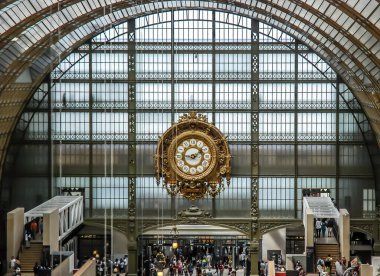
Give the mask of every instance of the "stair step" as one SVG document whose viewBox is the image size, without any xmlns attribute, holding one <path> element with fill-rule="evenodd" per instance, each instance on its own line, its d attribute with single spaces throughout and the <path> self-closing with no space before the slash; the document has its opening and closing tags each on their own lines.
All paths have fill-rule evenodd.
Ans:
<svg viewBox="0 0 380 276">
<path fill-rule="evenodd" d="M 320 258 L 326 258 L 329 254 L 332 259 L 331 269 L 331 273 L 334 273 L 335 271 L 335 262 L 340 256 L 340 249 L 338 244 L 315 244 L 315 256 L 317 261 Z"/>
<path fill-rule="evenodd" d="M 22 251 L 20 254 L 20 260 L 23 274 L 24 273 L 33 273 L 33 269 L 36 262 L 39 264 L 43 248 L 42 242 L 40 241 L 31 241 L 30 246 L 31 247 L 25 248 L 27 247 L 23 247 Z"/>
</svg>

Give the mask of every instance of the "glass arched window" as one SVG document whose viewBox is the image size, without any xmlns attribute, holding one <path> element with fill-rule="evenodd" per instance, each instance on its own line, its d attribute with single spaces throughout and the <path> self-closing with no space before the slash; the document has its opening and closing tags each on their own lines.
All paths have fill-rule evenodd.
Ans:
<svg viewBox="0 0 380 276">
<path fill-rule="evenodd" d="M 370 127 L 358 103 L 347 86 L 324 60 L 300 42 L 279 30 L 253 19 L 225 12 L 202 10 L 175 10 L 143 16 L 110 28 L 81 46 L 64 59 L 51 73 L 49 81 L 41 84 L 23 115 L 18 127 L 26 130 L 14 168 L 23 168 L 23 175 L 12 175 L 13 187 L 32 186 L 45 195 L 58 193 L 64 186 L 85 188 L 86 215 L 92 217 L 103 215 L 103 209 L 112 207 L 116 216 L 125 216 L 128 205 L 128 186 L 131 178 L 136 179 L 136 196 L 138 215 L 155 216 L 160 205 L 166 218 L 188 207 L 191 203 L 180 198 L 170 199 L 165 190 L 157 186 L 154 179 L 153 156 L 158 138 L 181 114 L 194 110 L 205 114 L 228 138 L 233 156 L 231 185 L 220 194 L 213 205 L 211 197 L 194 203 L 207 211 L 213 208 L 217 217 L 250 217 L 251 185 L 253 178 L 258 178 L 260 217 L 301 218 L 302 190 L 306 188 L 327 188 L 341 207 L 349 208 L 352 217 L 371 217 L 374 210 L 374 184 L 373 169 L 363 135 Z M 131 143 L 136 149 L 136 175 L 131 175 L 128 169 L 128 147 Z M 131 136 L 131 124 L 135 130 Z"/>
</svg>

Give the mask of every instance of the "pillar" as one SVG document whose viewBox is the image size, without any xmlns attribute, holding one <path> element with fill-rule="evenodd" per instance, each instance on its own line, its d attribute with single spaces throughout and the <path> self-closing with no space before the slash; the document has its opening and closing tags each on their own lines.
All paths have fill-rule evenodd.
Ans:
<svg viewBox="0 0 380 276">
<path fill-rule="evenodd" d="M 24 208 L 17 208 L 7 213 L 7 261 L 10 261 L 11 257 L 13 256 L 17 257 L 24 235 Z"/>
<path fill-rule="evenodd" d="M 308 208 L 307 208 L 305 212 L 306 216 L 304 219 L 305 235 L 305 253 L 307 250 L 307 248 L 314 247 L 314 215 L 312 210 Z"/>
<path fill-rule="evenodd" d="M 128 242 L 127 246 L 128 250 L 128 275 L 133 276 L 137 275 L 137 268 L 138 264 L 137 255 L 137 242 L 136 211 L 136 162 L 137 158 L 136 147 L 136 69 L 136 51 L 135 28 L 135 19 L 130 19 L 128 22 L 128 109 L 129 107 L 128 116 L 128 173 L 130 176 L 128 179 L 128 225 L 127 232 Z"/>
<path fill-rule="evenodd" d="M 128 275 L 131 276 L 136 276 L 137 274 L 138 266 L 137 268 L 138 263 L 137 248 L 137 243 L 135 239 L 134 241 L 129 239 L 128 242 Z"/>
<path fill-rule="evenodd" d="M 339 234 L 340 252 L 342 257 L 344 256 L 348 261 L 350 258 L 350 216 L 347 210 L 345 209 L 340 209 L 339 226 Z"/>
<path fill-rule="evenodd" d="M 259 274 L 258 266 L 259 258 L 259 246 L 260 248 L 259 241 L 256 239 L 254 239 L 250 241 L 250 252 L 251 270 L 250 275 L 258 276 Z"/>
<path fill-rule="evenodd" d="M 57 207 L 56 209 L 52 209 L 48 211 L 43 214 L 43 221 L 44 226 L 43 237 L 43 246 L 49 246 L 50 248 L 50 252 L 56 251 L 60 251 L 59 244 L 59 231 L 60 223 L 59 214 L 59 210 Z"/>
<path fill-rule="evenodd" d="M 306 271 L 309 272 L 313 272 L 314 270 L 314 220 L 314 216 L 313 211 L 309 208 L 307 208 L 304 213 L 305 215 L 304 219 L 305 235 L 305 243 L 306 263 Z"/>
<path fill-rule="evenodd" d="M 259 216 L 260 218 L 259 209 L 259 140 L 260 142 L 259 135 L 259 87 L 260 80 L 259 71 L 259 32 L 260 34 L 259 25 L 259 21 L 252 19 L 251 22 L 251 90 L 251 158 L 251 220 L 250 247 L 251 275 L 259 275 L 259 271 L 258 266 L 260 246 L 259 239 L 260 241 Z"/>
</svg>

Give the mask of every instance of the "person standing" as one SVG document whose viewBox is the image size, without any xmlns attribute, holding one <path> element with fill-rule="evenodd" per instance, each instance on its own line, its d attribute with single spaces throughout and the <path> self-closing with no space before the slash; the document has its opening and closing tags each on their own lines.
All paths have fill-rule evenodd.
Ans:
<svg viewBox="0 0 380 276">
<path fill-rule="evenodd" d="M 321 224 L 322 237 L 325 237 L 326 229 L 327 231 L 327 226 L 325 221 L 322 221 Z"/>
<path fill-rule="evenodd" d="M 38 227 L 39 233 L 42 237 L 42 235 L 43 233 L 43 219 L 42 217 L 39 221 Z M 42 238 L 41 236 L 41 240 Z"/>
<path fill-rule="evenodd" d="M 10 267 L 12 271 L 15 271 L 16 262 L 16 258 L 13 256 L 12 255 L 10 262 Z"/>
<path fill-rule="evenodd" d="M 320 274 L 324 271 L 324 268 L 325 264 L 323 259 L 321 258 L 319 258 L 317 262 L 317 269 Z"/>
<path fill-rule="evenodd" d="M 246 257 L 245 265 L 246 269 L 245 272 L 246 276 L 249 276 L 251 272 L 251 262 L 249 258 L 249 256 Z"/>
<path fill-rule="evenodd" d="M 316 232 L 316 237 L 319 238 L 320 238 L 321 231 L 321 227 L 322 223 L 319 218 L 316 220 L 315 226 Z"/>
<path fill-rule="evenodd" d="M 340 260 L 336 260 L 335 264 L 336 272 L 336 276 L 343 276 L 343 268 Z"/>
<path fill-rule="evenodd" d="M 347 268 L 347 261 L 344 255 L 341 260 L 341 262 L 343 273 Z"/>
<path fill-rule="evenodd" d="M 332 233 L 334 222 L 332 218 L 330 218 L 327 223 L 328 233 L 328 237 L 332 237 L 333 235 L 333 231 Z"/>
<path fill-rule="evenodd" d="M 223 260 L 220 260 L 218 269 L 219 271 L 219 275 L 222 276 L 223 276 L 224 269 L 224 265 L 222 261 Z"/>
<path fill-rule="evenodd" d="M 30 233 L 29 235 L 26 231 L 24 241 L 25 242 L 25 246 L 26 248 L 30 248 L 30 237 L 31 239 Z"/>
<path fill-rule="evenodd" d="M 35 264 L 33 268 L 34 275 L 37 276 L 39 271 L 39 266 L 37 262 L 35 262 Z"/>
<path fill-rule="evenodd" d="M 329 273 L 327 274 L 330 275 L 331 275 L 331 269 L 332 259 L 329 253 L 327 257 L 325 260 L 325 272 Z"/>
<path fill-rule="evenodd" d="M 38 226 L 35 220 L 33 220 L 30 226 L 32 234 L 32 239 L 34 240 L 35 238 L 36 232 L 37 234 Z"/>
</svg>

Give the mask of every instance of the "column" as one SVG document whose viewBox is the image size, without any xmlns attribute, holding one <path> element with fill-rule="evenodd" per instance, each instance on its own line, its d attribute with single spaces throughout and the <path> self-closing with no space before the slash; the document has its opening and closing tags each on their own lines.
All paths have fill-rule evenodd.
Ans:
<svg viewBox="0 0 380 276">
<path fill-rule="evenodd" d="M 131 276 L 137 275 L 137 262 L 136 219 L 136 94 L 136 80 L 135 63 L 136 59 L 135 28 L 135 19 L 128 20 L 128 111 L 129 109 L 128 118 L 128 176 L 129 174 L 128 183 L 128 225 L 127 230 L 128 246 L 127 244 L 128 252 L 128 271 Z"/>
<path fill-rule="evenodd" d="M 258 196 L 259 192 L 259 148 L 259 22 L 252 19 L 251 24 L 251 224 L 250 247 L 251 275 L 258 275 L 259 273 L 258 269 L 259 253 L 259 245 L 260 233 L 258 225 L 259 213 L 259 200 Z"/>
<path fill-rule="evenodd" d="M 59 228 L 61 223 L 63 223 L 64 222 L 60 222 L 59 214 L 59 210 L 57 207 L 56 209 L 52 209 L 44 213 L 43 218 L 44 229 L 43 234 L 43 246 L 49 246 L 50 248 L 50 252 L 54 251 L 58 251 L 60 250 L 59 245 Z"/>
<path fill-rule="evenodd" d="M 10 261 L 11 257 L 13 256 L 17 257 L 20 247 L 22 240 L 23 242 L 24 234 L 24 208 L 17 208 L 7 213 L 7 261 Z"/>
<path fill-rule="evenodd" d="M 304 213 L 305 215 L 304 221 L 305 233 L 305 242 L 306 262 L 306 271 L 310 273 L 315 271 L 314 266 L 314 216 L 313 212 L 311 209 L 307 208 Z"/>
<path fill-rule="evenodd" d="M 305 252 L 306 252 L 308 247 L 314 247 L 314 215 L 312 210 L 308 208 L 305 210 L 306 217 L 304 220 L 305 226 L 304 224 L 305 230 Z"/>
<path fill-rule="evenodd" d="M 339 226 L 339 232 L 340 252 L 342 257 L 344 256 L 348 260 L 349 260 L 350 252 L 350 216 L 347 210 L 345 209 L 340 209 Z M 367 274 L 362 274 L 365 275 Z"/>
</svg>

